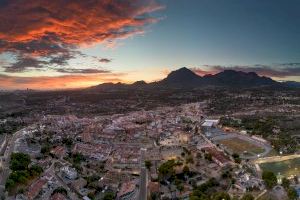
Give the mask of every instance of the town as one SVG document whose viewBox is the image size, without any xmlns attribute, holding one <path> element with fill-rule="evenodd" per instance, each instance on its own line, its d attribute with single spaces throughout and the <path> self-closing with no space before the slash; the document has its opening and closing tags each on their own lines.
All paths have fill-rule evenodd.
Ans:
<svg viewBox="0 0 300 200">
<path fill-rule="evenodd" d="M 32 200 L 37 199 L 111 199 L 126 200 L 169 199 L 294 199 L 299 195 L 300 187 L 299 165 L 300 155 L 295 151 L 291 152 L 286 148 L 281 148 L 278 152 L 272 143 L 260 135 L 251 132 L 238 126 L 242 120 L 232 117 L 216 115 L 207 115 L 207 102 L 198 102 L 175 106 L 166 106 L 148 110 L 133 111 L 125 114 L 118 114 L 79 118 L 74 115 L 45 115 L 39 120 L 34 123 L 19 130 L 14 134 L 1 134 L 1 187 L 2 199 Z M 273 127 L 275 133 L 279 131 Z"/>
</svg>

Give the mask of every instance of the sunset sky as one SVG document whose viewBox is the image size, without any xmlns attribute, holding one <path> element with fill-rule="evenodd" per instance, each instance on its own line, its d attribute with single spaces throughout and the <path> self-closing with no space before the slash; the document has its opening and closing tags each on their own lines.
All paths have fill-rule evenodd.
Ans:
<svg viewBox="0 0 300 200">
<path fill-rule="evenodd" d="M 225 69 L 233 69 L 243 71 L 255 71 L 260 75 L 269 76 L 277 80 L 291 80 L 300 81 L 300 0 L 294 0 L 146 0 L 40 0 L 0 0 L 0 89 L 57 89 L 85 87 L 106 82 L 120 82 L 129 83 L 140 80 L 144 80 L 148 82 L 163 79 L 170 71 L 183 67 L 188 67 L 200 75 L 217 73 Z"/>
</svg>

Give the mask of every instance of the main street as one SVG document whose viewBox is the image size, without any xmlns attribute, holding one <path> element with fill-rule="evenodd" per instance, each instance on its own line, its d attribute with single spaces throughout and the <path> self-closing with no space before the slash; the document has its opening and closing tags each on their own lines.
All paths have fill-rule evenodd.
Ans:
<svg viewBox="0 0 300 200">
<path fill-rule="evenodd" d="M 147 200 L 147 190 L 148 178 L 148 174 L 147 174 L 148 172 L 145 166 L 145 158 L 144 160 L 146 149 L 141 149 L 141 167 L 140 180 L 139 195 L 139 199 L 137 200 Z"/>
</svg>

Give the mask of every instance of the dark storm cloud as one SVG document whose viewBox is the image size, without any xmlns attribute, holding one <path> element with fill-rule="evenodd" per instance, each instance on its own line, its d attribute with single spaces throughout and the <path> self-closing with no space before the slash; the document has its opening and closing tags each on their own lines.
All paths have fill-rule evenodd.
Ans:
<svg viewBox="0 0 300 200">
<path fill-rule="evenodd" d="M 18 72 L 22 72 L 26 70 L 27 69 L 39 69 L 44 67 L 47 62 L 35 59 L 35 58 L 30 57 L 26 57 L 18 56 L 18 57 L 15 63 L 12 64 L 7 66 L 4 66 L 5 72 L 13 73 Z"/>
<path fill-rule="evenodd" d="M 56 69 L 56 71 L 61 73 L 78 74 L 103 74 L 110 73 L 112 72 L 108 70 L 89 68 L 84 69 L 70 68 L 59 68 L 61 69 Z"/>
<path fill-rule="evenodd" d="M 111 59 L 104 58 L 100 58 L 102 59 L 99 59 L 99 62 L 103 63 L 107 63 L 111 62 Z"/>
</svg>

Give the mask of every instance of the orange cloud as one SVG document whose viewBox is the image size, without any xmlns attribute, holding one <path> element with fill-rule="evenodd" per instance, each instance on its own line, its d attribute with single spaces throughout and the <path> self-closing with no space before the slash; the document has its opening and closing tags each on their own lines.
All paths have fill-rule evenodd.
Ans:
<svg viewBox="0 0 300 200">
<path fill-rule="evenodd" d="M 49 61 L 48 65 L 55 64 L 61 65 L 66 63 L 67 60 L 74 58 L 74 56 L 80 54 L 76 49 L 84 45 L 89 45 L 97 43 L 102 43 L 113 44 L 114 40 L 119 39 L 123 39 L 138 34 L 142 34 L 145 24 L 154 23 L 159 19 L 150 16 L 151 12 L 164 8 L 154 0 L 74 0 L 70 1 L 62 0 L 41 1 L 31 0 L 11 0 L 0 3 L 0 53 L 9 53 L 17 54 L 20 59 L 29 57 Z M 26 70 L 26 65 L 22 68 L 19 61 L 17 71 Z M 10 73 L 17 70 L 9 69 Z M 63 62 L 60 58 L 66 59 Z M 58 57 L 60 60 L 56 63 Z"/>
<path fill-rule="evenodd" d="M 134 0 L 115 1 L 107 0 L 88 0 L 84 1 L 80 0 L 69 1 L 59 0 L 48 1 L 22 0 L 9 0 L 0 9 L 0 18 L 1 22 L 0 31 L 0 39 L 9 42 L 27 42 L 37 40 L 50 35 L 57 40 L 51 42 L 62 42 L 66 44 L 74 44 L 78 45 L 99 42 L 109 39 L 114 39 L 130 35 L 130 33 L 134 33 L 147 23 L 154 23 L 157 19 L 150 17 L 145 17 L 145 15 L 162 8 L 162 6 L 151 0 L 146 1 Z"/>
</svg>

